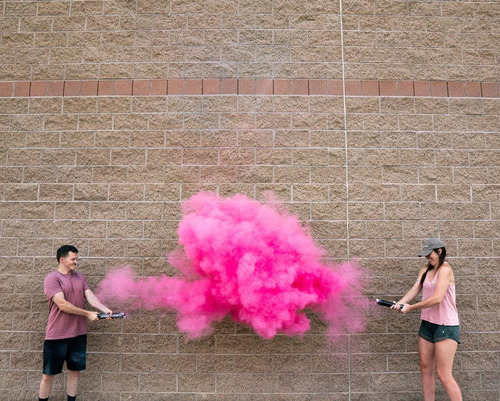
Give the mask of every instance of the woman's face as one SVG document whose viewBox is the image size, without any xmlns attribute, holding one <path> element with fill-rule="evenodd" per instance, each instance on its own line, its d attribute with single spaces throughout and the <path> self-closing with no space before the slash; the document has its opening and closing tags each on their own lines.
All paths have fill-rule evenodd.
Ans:
<svg viewBox="0 0 500 401">
<path fill-rule="evenodd" d="M 439 259 L 439 254 L 435 251 L 433 250 L 430 254 L 426 256 L 426 259 L 434 266 L 436 266 Z"/>
</svg>

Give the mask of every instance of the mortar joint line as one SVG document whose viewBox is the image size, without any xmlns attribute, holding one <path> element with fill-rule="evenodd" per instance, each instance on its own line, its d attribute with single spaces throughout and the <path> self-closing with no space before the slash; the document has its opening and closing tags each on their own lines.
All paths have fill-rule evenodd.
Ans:
<svg viewBox="0 0 500 401">
<path fill-rule="evenodd" d="M 343 5 L 342 0 L 339 0 L 339 11 L 341 43 L 341 56 L 342 78 L 342 88 L 343 110 L 344 135 L 345 157 L 345 169 L 346 213 L 346 241 L 347 259 L 350 260 L 350 246 L 349 241 L 350 237 L 349 230 L 349 185 L 348 162 L 348 148 L 347 125 L 346 91 L 345 76 L 344 40 L 343 29 Z M 351 336 L 348 332 L 348 356 L 347 360 L 348 364 L 348 400 L 351 401 L 351 384 L 352 380 L 351 373 Z"/>
</svg>

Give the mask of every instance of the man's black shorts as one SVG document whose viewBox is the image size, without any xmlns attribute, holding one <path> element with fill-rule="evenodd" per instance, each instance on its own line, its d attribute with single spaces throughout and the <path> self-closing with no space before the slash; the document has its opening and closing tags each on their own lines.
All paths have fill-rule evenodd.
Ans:
<svg viewBox="0 0 500 401">
<path fill-rule="evenodd" d="M 44 340 L 43 365 L 43 373 L 47 375 L 54 375 L 62 372 L 64 360 L 66 362 L 68 370 L 78 371 L 85 370 L 86 366 L 86 351 L 87 335 L 82 335 L 72 338 L 52 340 Z"/>
</svg>

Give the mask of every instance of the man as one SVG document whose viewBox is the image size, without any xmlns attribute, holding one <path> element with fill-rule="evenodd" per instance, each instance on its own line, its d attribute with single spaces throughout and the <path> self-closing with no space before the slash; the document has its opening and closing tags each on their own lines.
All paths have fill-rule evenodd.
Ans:
<svg viewBox="0 0 500 401">
<path fill-rule="evenodd" d="M 49 305 L 49 313 L 43 355 L 43 374 L 39 391 L 39 401 L 44 401 L 48 400 L 54 376 L 62 372 L 63 364 L 66 361 L 68 371 L 67 376 L 67 401 L 76 401 L 79 372 L 86 368 L 87 321 L 98 321 L 98 312 L 85 310 L 84 297 L 92 307 L 111 315 L 112 311 L 98 300 L 89 287 L 84 276 L 76 270 L 78 263 L 78 249 L 71 245 L 64 245 L 57 250 L 58 269 L 47 275 L 44 281 L 44 292 L 48 299 Z"/>
</svg>

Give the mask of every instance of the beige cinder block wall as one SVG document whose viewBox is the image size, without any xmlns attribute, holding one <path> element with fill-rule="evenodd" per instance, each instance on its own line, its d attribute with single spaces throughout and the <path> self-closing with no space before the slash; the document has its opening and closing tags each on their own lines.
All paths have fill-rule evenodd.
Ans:
<svg viewBox="0 0 500 401">
<path fill-rule="evenodd" d="M 216 191 L 225 196 L 240 192 L 259 199 L 264 191 L 272 190 L 299 215 L 335 262 L 358 256 L 373 277 L 366 295 L 396 298 L 410 286 L 422 261 L 414 257 L 423 238 L 438 235 L 445 240 L 457 277 L 458 304 L 463 325 L 463 340 L 456 357 L 455 372 L 466 399 L 491 401 L 499 399 L 499 288 L 500 101 L 498 97 L 500 4 L 484 2 L 420 1 L 200 1 L 1 1 L 0 6 L 0 400 L 34 400 L 41 373 L 41 354 L 47 309 L 41 286 L 45 274 L 55 268 L 55 249 L 70 241 L 81 250 L 81 269 L 94 287 L 108 269 L 128 262 L 142 275 L 171 274 L 163 256 L 175 246 L 181 201 L 200 190 Z M 90 324 L 88 368 L 81 378 L 79 400 L 273 401 L 421 400 L 416 346 L 417 316 L 389 315 L 383 312 L 370 318 L 366 333 L 342 337 L 337 347 L 329 347 L 319 321 L 303 339 L 280 336 L 267 342 L 228 320 L 218 325 L 214 334 L 198 342 L 188 342 L 178 333 L 173 316 L 144 313 L 126 321 Z M 63 376 L 55 383 L 53 399 L 64 399 Z M 437 399 L 446 399 L 440 387 Z"/>
</svg>

